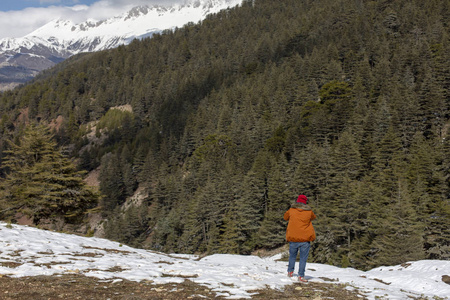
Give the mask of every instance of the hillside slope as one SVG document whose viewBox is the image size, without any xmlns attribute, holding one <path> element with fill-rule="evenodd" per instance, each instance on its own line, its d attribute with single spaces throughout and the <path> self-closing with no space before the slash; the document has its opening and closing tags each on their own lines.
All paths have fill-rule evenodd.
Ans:
<svg viewBox="0 0 450 300">
<path fill-rule="evenodd" d="M 169 252 L 249 254 L 258 249 L 276 249 L 284 244 L 286 224 L 281 217 L 299 194 L 306 194 L 318 218 L 314 224 L 318 237 L 312 248 L 311 259 L 315 262 L 368 270 L 380 266 L 427 259 L 448 260 L 450 251 L 450 135 L 450 95 L 449 6 L 447 1 L 359 1 L 355 0 L 283 1 L 255 0 L 210 16 L 201 22 L 107 51 L 77 56 L 48 71 L 27 86 L 0 95 L 2 157 L 8 148 L 7 139 L 17 140 L 26 124 L 37 121 L 46 122 L 59 118 L 61 126 L 55 134 L 58 142 L 66 147 L 84 171 L 99 170 L 100 190 L 104 196 L 99 204 L 106 237 L 131 245 Z M 132 206 L 130 199 L 138 189 L 147 197 Z M 133 110 L 125 112 L 110 108 L 129 104 Z M 0 204 L 7 210 L 11 205 L 4 200 Z M 2 176 L 7 176 L 8 169 L 2 169 Z M 8 217 L 14 219 L 14 209 Z"/>
</svg>

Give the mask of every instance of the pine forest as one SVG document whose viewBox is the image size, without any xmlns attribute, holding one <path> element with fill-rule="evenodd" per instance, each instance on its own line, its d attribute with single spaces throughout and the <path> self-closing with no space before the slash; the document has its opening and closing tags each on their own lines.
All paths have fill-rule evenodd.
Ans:
<svg viewBox="0 0 450 300">
<path fill-rule="evenodd" d="M 250 254 L 262 249 L 269 250 L 285 245 L 286 224 L 283 215 L 300 193 L 307 195 L 317 219 L 313 222 L 317 235 L 310 254 L 310 261 L 364 269 L 422 259 L 450 260 L 450 0 L 282 0 L 253 0 L 209 16 L 199 24 L 194 23 L 107 51 L 77 55 L 44 72 L 28 84 L 0 94 L 0 219 L 15 222 L 21 216 L 27 216 L 38 226 L 45 221 L 87 225 L 89 215 L 101 216 L 105 237 L 133 246 L 175 253 L 225 253 Z M 83 180 L 89 174 L 98 174 L 98 184 L 93 187 Z"/>
</svg>

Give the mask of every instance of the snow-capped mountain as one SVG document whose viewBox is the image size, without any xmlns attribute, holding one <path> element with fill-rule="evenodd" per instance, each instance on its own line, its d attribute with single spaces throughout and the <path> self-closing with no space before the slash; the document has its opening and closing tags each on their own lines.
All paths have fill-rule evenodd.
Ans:
<svg viewBox="0 0 450 300">
<path fill-rule="evenodd" d="M 93 52 L 113 48 L 123 44 L 127 44 L 133 40 L 151 36 L 156 33 L 166 29 L 171 29 L 182 26 L 190 22 L 199 22 L 209 14 L 218 12 L 223 9 L 241 4 L 243 0 L 187 0 L 183 3 L 170 6 L 138 6 L 121 15 L 103 20 L 97 20 L 91 19 L 78 24 L 68 20 L 56 19 L 21 38 L 10 38 L 0 39 L 0 90 L 10 88 L 33 78 L 37 73 L 62 61 L 73 55 L 83 52 Z"/>
</svg>

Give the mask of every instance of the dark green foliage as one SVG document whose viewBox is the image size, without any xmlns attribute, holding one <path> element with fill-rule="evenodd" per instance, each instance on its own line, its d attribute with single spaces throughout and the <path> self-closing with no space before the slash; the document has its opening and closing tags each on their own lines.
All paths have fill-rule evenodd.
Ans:
<svg viewBox="0 0 450 300">
<path fill-rule="evenodd" d="M 82 176 L 84 172 L 76 170 L 75 164 L 61 153 L 46 126 L 42 125 L 29 125 L 19 139 L 19 143 L 10 143 L 10 149 L 6 151 L 3 166 L 6 170 L 6 177 L 0 186 L 1 197 L 0 199 L 3 212 L 8 211 L 7 215 L 14 217 L 14 213 L 21 212 L 29 216 L 37 225 L 41 219 L 50 218 L 63 218 L 70 222 L 78 221 L 88 209 L 97 205 L 98 195 L 87 187 Z"/>
<path fill-rule="evenodd" d="M 276 130 L 273 135 L 273 137 L 269 138 L 266 142 L 266 147 L 270 152 L 277 153 L 281 153 L 284 151 L 286 139 L 286 133 L 284 129 L 280 126 Z"/>
<path fill-rule="evenodd" d="M 112 131 L 115 129 L 126 126 L 130 126 L 130 124 L 133 120 L 133 115 L 131 112 L 118 109 L 111 109 L 101 118 L 100 119 L 97 125 L 97 126 L 99 130 L 104 129 L 108 129 L 106 130 Z"/>
<path fill-rule="evenodd" d="M 63 118 L 61 128 L 55 133 L 60 144 L 74 144 L 72 154 L 79 158 L 80 168 L 91 171 L 100 166 L 101 205 L 107 221 L 106 232 L 109 237 L 128 243 L 171 252 L 207 252 L 250 253 L 259 248 L 273 248 L 283 244 L 286 224 L 281 217 L 299 193 L 307 194 L 316 216 L 317 241 L 313 243 L 311 260 L 363 269 L 382 264 L 393 264 L 415 259 L 448 259 L 450 243 L 450 113 L 450 79 L 449 6 L 447 1 L 361 1 L 357 0 L 283 1 L 255 0 L 210 16 L 203 21 L 107 51 L 76 56 L 47 71 L 31 83 L 0 95 L 0 156 L 4 178 L 9 166 L 4 159 L 7 139 L 16 140 L 28 120 Z M 149 194 L 138 207 L 130 208 L 129 199 L 138 189 Z M 132 111 L 117 110 L 125 105 L 131 105 Z M 96 123 L 97 132 L 89 132 Z"/>
<path fill-rule="evenodd" d="M 282 217 L 284 213 L 292 202 L 292 199 L 286 189 L 287 184 L 287 180 L 284 175 L 286 171 L 282 166 L 284 165 L 280 163 L 273 166 L 267 179 L 267 204 L 265 209 L 264 216 L 257 234 L 257 246 L 265 248 L 274 248 L 282 245 L 285 241 L 285 234 L 286 224 Z"/>
<path fill-rule="evenodd" d="M 100 174 L 101 181 L 100 186 L 100 190 L 104 196 L 100 203 L 104 212 L 112 212 L 117 206 L 121 204 L 125 201 L 126 193 L 126 188 L 124 183 L 122 170 L 121 168 L 120 161 L 117 156 L 109 153 L 102 158 Z"/>
<path fill-rule="evenodd" d="M 144 241 L 146 237 L 148 227 L 147 226 L 147 211 L 145 206 L 138 206 L 132 205 L 122 212 L 121 212 L 120 208 L 116 208 L 113 215 L 104 226 L 106 234 L 108 235 L 110 239 L 123 242 L 135 247 L 139 246 Z"/>
</svg>

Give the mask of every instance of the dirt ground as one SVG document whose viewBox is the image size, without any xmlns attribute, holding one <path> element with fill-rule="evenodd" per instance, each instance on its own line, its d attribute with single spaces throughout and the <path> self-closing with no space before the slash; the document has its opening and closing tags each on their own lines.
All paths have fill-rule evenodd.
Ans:
<svg viewBox="0 0 450 300">
<path fill-rule="evenodd" d="M 124 280 L 101 280 L 80 275 L 63 275 L 59 276 L 44 276 L 12 278 L 6 276 L 0 277 L 0 300 L 44 300 L 63 299 L 67 300 L 78 299 L 88 300 L 125 299 L 171 299 L 224 299 L 223 297 L 219 297 L 207 287 L 196 284 L 187 279 L 181 284 L 176 283 L 161 285 L 154 285 L 151 281 L 136 282 Z M 325 299 L 338 299 L 359 300 L 365 298 L 358 297 L 356 292 L 350 292 L 342 285 L 310 282 L 306 284 L 297 283 L 287 286 L 284 291 L 279 291 L 268 289 L 258 291 L 252 298 L 257 299 L 312 299 L 316 300 Z"/>
</svg>

